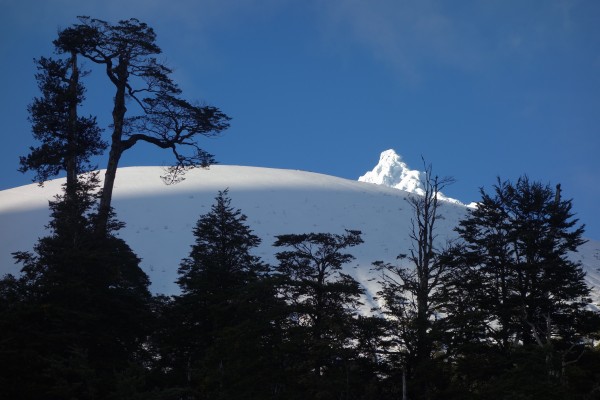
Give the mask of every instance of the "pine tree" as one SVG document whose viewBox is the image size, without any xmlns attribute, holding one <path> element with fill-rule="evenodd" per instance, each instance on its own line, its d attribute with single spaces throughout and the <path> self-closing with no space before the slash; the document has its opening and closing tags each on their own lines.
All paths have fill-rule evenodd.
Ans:
<svg viewBox="0 0 600 400">
<path fill-rule="evenodd" d="M 103 398 L 112 392 L 118 375 L 134 363 L 141 362 L 149 312 L 148 306 L 150 299 L 148 276 L 138 267 L 139 260 L 125 242 L 112 234 L 112 228 L 122 225 L 112 219 L 110 235 L 99 239 L 93 232 L 94 222 L 93 207 L 95 203 L 96 175 L 91 174 L 86 181 L 80 175 L 70 196 L 59 196 L 50 205 L 52 218 L 48 226 L 51 234 L 40 239 L 32 252 L 16 252 L 15 257 L 23 266 L 19 278 L 5 277 L 2 282 L 10 288 L 10 304 L 5 310 L 4 319 L 10 325 L 2 333 L 0 355 L 11 355 L 13 363 L 0 362 L 1 366 L 30 371 L 21 377 L 4 382 L 1 387 L 16 398 Z"/>
<path fill-rule="evenodd" d="M 32 170 L 36 172 L 35 179 L 40 185 L 47 180 L 62 173 L 66 173 L 66 194 L 76 187 L 77 174 L 91 170 L 90 158 L 101 154 L 107 145 L 100 138 L 101 130 L 97 127 L 95 118 L 90 116 L 86 118 L 78 116 L 78 108 L 84 100 L 84 88 L 80 81 L 81 72 L 77 63 L 77 55 L 73 52 L 68 59 L 52 59 L 43 57 L 36 61 L 39 72 L 35 75 L 42 96 L 34 99 L 28 109 L 34 138 L 41 143 L 39 147 L 31 147 L 28 155 L 20 158 L 20 171 L 24 172 Z"/>
<path fill-rule="evenodd" d="M 94 118 L 78 117 L 78 108 L 84 99 L 84 89 L 80 82 L 80 73 L 76 54 L 71 51 L 69 59 L 41 58 L 38 62 L 39 72 L 36 76 L 42 96 L 34 100 L 29 109 L 34 137 L 42 143 L 39 147 L 30 149 L 30 154 L 21 158 L 21 171 L 34 170 L 39 183 L 62 172 L 67 174 L 62 194 L 50 203 L 51 219 L 47 227 L 51 234 L 38 240 L 33 252 L 16 252 L 15 259 L 23 264 L 19 277 L 3 277 L 5 306 L 2 321 L 6 321 L 0 342 L 0 354 L 13 362 L 0 362 L 14 371 L 28 372 L 16 375 L 11 372 L 1 375 L 7 379 L 1 384 L 6 393 L 12 393 L 14 398 L 102 398 L 111 392 L 118 374 L 142 354 L 149 297 L 148 278 L 138 265 L 139 260 L 127 245 L 113 234 L 122 226 L 110 212 L 106 235 L 98 238 L 93 232 L 97 217 L 94 213 L 97 197 L 98 179 L 95 173 L 84 174 L 91 169 L 90 158 L 101 153 L 105 146 Z"/>
<path fill-rule="evenodd" d="M 162 363 L 174 368 L 166 379 L 171 387 L 178 388 L 189 398 L 270 398 L 276 390 L 271 376 L 275 375 L 272 354 L 274 348 L 273 313 L 275 306 L 274 291 L 266 275 L 268 268 L 259 258 L 250 252 L 261 243 L 259 239 L 246 224 L 247 217 L 232 206 L 227 190 L 219 193 L 210 212 L 200 217 L 193 232 L 196 239 L 189 256 L 180 263 L 178 283 L 182 291 L 165 310 L 165 320 L 172 325 L 162 337 Z"/>
</svg>

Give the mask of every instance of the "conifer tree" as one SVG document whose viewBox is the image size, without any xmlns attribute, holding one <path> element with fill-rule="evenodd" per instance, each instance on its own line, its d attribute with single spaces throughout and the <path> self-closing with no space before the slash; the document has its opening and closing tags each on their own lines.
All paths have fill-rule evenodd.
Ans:
<svg viewBox="0 0 600 400">
<path fill-rule="evenodd" d="M 278 247 L 290 248 L 275 254 L 279 262 L 277 269 L 282 278 L 280 289 L 282 295 L 289 305 L 289 325 L 286 330 L 287 346 L 286 356 L 291 358 L 288 363 L 291 369 L 287 374 L 292 379 L 287 382 L 290 387 L 290 394 L 295 393 L 298 398 L 352 398 L 364 389 L 353 385 L 361 382 L 350 373 L 359 358 L 353 342 L 357 334 L 357 309 L 361 305 L 360 297 L 364 292 L 359 283 L 349 275 L 342 272 L 342 266 L 354 258 L 351 254 L 343 253 L 345 249 L 363 243 L 359 231 L 347 230 L 345 234 L 316 233 L 279 235 L 274 245 Z"/>
<path fill-rule="evenodd" d="M 584 338 L 589 332 L 590 314 L 584 309 L 589 291 L 580 265 L 569 258 L 569 252 L 574 252 L 583 242 L 584 226 L 578 226 L 572 210 L 572 200 L 562 200 L 559 187 L 555 191 L 549 186 L 521 177 L 515 184 L 498 179 L 492 196 L 481 189 L 482 199 L 457 228 L 465 247 L 454 255 L 454 262 L 461 264 L 464 272 L 452 285 L 460 290 L 467 287 L 473 288 L 469 297 L 462 296 L 462 300 L 468 300 L 471 308 L 479 310 L 486 317 L 472 319 L 468 322 L 481 328 L 480 340 L 493 340 L 497 349 L 507 356 L 521 346 L 544 355 L 546 376 L 558 379 L 564 378 L 565 368 L 580 357 L 584 348 Z M 450 311 L 450 319 L 455 317 Z"/>
<path fill-rule="evenodd" d="M 270 398 L 276 390 L 272 377 L 276 374 L 272 365 L 274 292 L 266 276 L 268 268 L 259 258 L 250 252 L 261 243 L 259 239 L 246 224 L 247 217 L 238 209 L 231 207 L 231 201 L 226 190 L 219 193 L 210 212 L 200 217 L 194 229 L 195 242 L 188 258 L 183 260 L 179 269 L 179 284 L 182 292 L 166 310 L 166 319 L 172 326 L 162 339 L 162 363 L 173 368 L 166 378 L 170 386 L 177 388 L 188 398 Z"/>
<path fill-rule="evenodd" d="M 0 374 L 8 379 L 1 386 L 16 398 L 39 398 L 45 396 L 52 398 L 101 398 L 111 392 L 118 374 L 137 360 L 141 353 L 149 301 L 148 278 L 138 265 L 139 260 L 127 245 L 113 234 L 123 225 L 109 213 L 106 236 L 96 237 L 93 233 L 97 217 L 94 213 L 97 197 L 98 181 L 96 173 L 84 174 L 91 169 L 90 158 L 101 153 L 105 146 L 94 118 L 78 117 L 78 109 L 84 98 L 76 52 L 70 52 L 68 59 L 41 58 L 38 62 L 39 72 L 36 76 L 42 95 L 34 100 L 29 109 L 34 135 L 42 144 L 21 160 L 21 171 L 34 170 L 40 183 L 62 172 L 67 174 L 62 194 L 50 203 L 51 219 L 48 225 L 49 235 L 38 240 L 33 252 L 16 252 L 15 259 L 23 264 L 19 277 L 8 276 L 3 279 L 4 297 L 7 302 L 2 320 L 9 321 L 2 331 L 0 355 L 12 358 L 13 363 L 0 362 L 17 370 L 29 370 L 25 375 Z"/>
<path fill-rule="evenodd" d="M 85 179 L 80 175 L 70 196 L 59 196 L 50 205 L 52 218 L 48 226 L 51 235 L 39 239 L 32 252 L 16 252 L 15 257 L 23 266 L 19 278 L 7 277 L 3 279 L 4 285 L 11 284 L 12 302 L 2 319 L 9 321 L 2 333 L 0 354 L 11 354 L 15 362 L 9 365 L 0 361 L 2 367 L 29 369 L 29 373 L 19 378 L 4 382 L 3 389 L 17 398 L 104 398 L 114 390 L 118 375 L 134 364 L 140 362 L 145 339 L 150 297 L 148 276 L 138 267 L 139 260 L 127 245 L 111 233 L 122 224 L 110 219 L 111 235 L 98 239 L 93 232 L 94 222 L 93 208 L 95 204 L 96 174 L 91 174 Z"/>
<path fill-rule="evenodd" d="M 40 184 L 62 172 L 66 174 L 66 193 L 70 193 L 71 189 L 75 190 L 77 174 L 91 170 L 90 158 L 101 154 L 107 145 L 100 138 L 100 131 L 94 117 L 78 117 L 78 110 L 84 99 L 84 88 L 80 80 L 81 73 L 77 61 L 77 53 L 71 53 L 68 59 L 41 58 L 36 61 L 39 72 L 35 75 L 42 96 L 36 97 L 28 109 L 34 138 L 40 142 L 40 147 L 30 147 L 30 153 L 20 158 L 20 172 L 35 171 L 35 180 Z"/>
</svg>

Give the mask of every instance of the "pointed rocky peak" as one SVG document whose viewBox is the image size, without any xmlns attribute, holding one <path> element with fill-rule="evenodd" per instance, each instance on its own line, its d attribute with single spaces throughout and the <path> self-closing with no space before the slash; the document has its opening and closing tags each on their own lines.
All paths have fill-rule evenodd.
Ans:
<svg viewBox="0 0 600 400">
<path fill-rule="evenodd" d="M 424 190 L 422 182 L 424 178 L 424 173 L 417 170 L 411 170 L 398 154 L 392 148 L 381 153 L 379 162 L 372 171 L 367 172 L 364 176 L 359 177 L 358 181 L 378 184 L 406 191 L 411 193 L 424 194 Z"/>
<path fill-rule="evenodd" d="M 379 162 L 373 170 L 358 178 L 358 181 L 372 183 L 386 186 L 412 193 L 420 195 L 424 195 L 425 192 L 423 182 L 425 179 L 425 172 L 416 170 L 411 170 L 398 154 L 392 148 L 381 153 Z M 449 198 L 440 192 L 437 197 L 442 200 L 458 204 L 463 204 L 455 199 Z"/>
</svg>

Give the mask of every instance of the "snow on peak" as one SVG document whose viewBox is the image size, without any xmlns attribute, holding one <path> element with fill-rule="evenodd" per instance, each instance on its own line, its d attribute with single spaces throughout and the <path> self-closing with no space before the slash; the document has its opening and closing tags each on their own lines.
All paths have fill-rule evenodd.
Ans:
<svg viewBox="0 0 600 400">
<path fill-rule="evenodd" d="M 372 183 L 389 187 L 420 195 L 424 195 L 425 191 L 423 183 L 426 177 L 424 172 L 416 170 L 411 170 L 401 157 L 395 150 L 389 149 L 381 153 L 379 162 L 372 171 L 369 171 L 358 178 L 358 181 Z M 438 199 L 449 201 L 454 203 L 463 204 L 457 200 L 444 196 L 440 191 Z"/>
<path fill-rule="evenodd" d="M 358 181 L 372 183 L 386 186 L 406 191 L 412 193 L 423 195 L 424 193 L 423 181 L 425 177 L 423 172 L 409 169 L 407 165 L 397 153 L 392 148 L 381 153 L 379 162 L 373 170 L 358 178 Z"/>
</svg>

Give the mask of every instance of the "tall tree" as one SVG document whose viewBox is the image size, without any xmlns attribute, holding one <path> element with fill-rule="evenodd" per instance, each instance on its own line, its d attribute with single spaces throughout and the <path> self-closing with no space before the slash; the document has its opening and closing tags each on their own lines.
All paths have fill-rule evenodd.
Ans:
<svg viewBox="0 0 600 400">
<path fill-rule="evenodd" d="M 447 272 L 447 265 L 439 260 L 442 251 L 437 240 L 436 228 L 440 216 L 440 191 L 449 184 L 453 182 L 453 178 L 441 178 L 433 174 L 431 164 L 427 165 L 424 160 L 425 172 L 423 195 L 411 195 L 407 200 L 413 211 L 412 227 L 410 234 L 412 245 L 408 255 L 402 254 L 397 258 L 409 260 L 408 265 L 395 265 L 390 263 L 374 262 L 375 269 L 381 273 L 380 282 L 382 289 L 379 293 L 383 301 L 382 313 L 388 316 L 391 326 L 390 334 L 395 340 L 396 347 L 401 355 L 400 360 L 403 373 L 407 373 L 410 379 L 415 379 L 431 369 L 431 361 L 438 328 L 434 321 L 438 316 L 442 302 L 441 290 Z M 429 383 L 426 378 L 421 380 L 417 392 L 426 397 Z"/>
<path fill-rule="evenodd" d="M 81 72 L 77 63 L 77 53 L 70 53 L 70 57 L 66 59 L 41 58 L 36 61 L 38 69 L 36 79 L 42 96 L 36 97 L 28 109 L 34 137 L 41 143 L 39 147 L 31 147 L 28 155 L 20 158 L 20 172 L 32 170 L 36 172 L 35 179 L 40 184 L 62 172 L 66 172 L 66 194 L 73 194 L 77 184 L 77 174 L 93 169 L 89 162 L 91 157 L 101 154 L 107 145 L 100 138 L 100 130 L 97 126 L 95 118 L 90 116 L 86 118 L 78 116 L 78 108 L 84 100 L 84 88 L 80 81 Z"/>
<path fill-rule="evenodd" d="M 34 170 L 40 183 L 62 172 L 67 172 L 62 194 L 50 203 L 51 219 L 48 225 L 49 235 L 38 240 L 33 252 L 17 252 L 14 257 L 24 265 L 18 278 L 7 276 L 3 281 L 10 302 L 3 311 L 3 321 L 10 321 L 4 328 L 0 354 L 11 356 L 15 363 L 0 362 L 18 368 L 30 365 L 26 383 L 10 374 L 2 388 L 20 398 L 38 398 L 43 395 L 58 398 L 101 398 L 114 390 L 118 375 L 142 355 L 149 298 L 148 278 L 138 265 L 139 260 L 127 245 L 113 234 L 122 226 L 109 211 L 106 235 L 97 238 L 93 233 L 96 222 L 95 207 L 97 203 L 98 180 L 96 173 L 84 174 L 94 168 L 90 163 L 91 157 L 101 154 L 106 146 L 100 139 L 100 132 L 93 117 L 78 117 L 78 110 L 84 99 L 84 88 L 80 81 L 82 74 L 77 64 L 77 52 L 68 52 L 68 58 L 60 59 L 42 58 L 37 61 L 39 72 L 36 76 L 41 94 L 29 107 L 34 137 L 42 143 L 38 148 L 30 148 L 30 154 L 21 158 L 21 171 Z"/>
<path fill-rule="evenodd" d="M 357 313 L 363 291 L 359 283 L 350 276 L 342 272 L 342 266 L 354 258 L 351 254 L 343 253 L 345 249 L 363 243 L 359 231 L 347 230 L 345 234 L 316 233 L 279 235 L 274 245 L 290 249 L 279 252 L 276 256 L 279 261 L 277 270 L 282 276 L 281 293 L 290 306 L 289 316 L 290 320 L 286 335 L 290 348 L 288 352 L 293 371 L 288 372 L 293 379 L 290 385 L 295 385 L 299 398 L 353 398 L 362 388 L 354 387 L 350 382 L 359 382 L 349 376 L 350 366 L 357 362 L 358 355 L 354 348 L 354 342 L 358 320 Z"/>
<path fill-rule="evenodd" d="M 95 203 L 96 177 L 93 173 L 86 180 L 80 175 L 70 196 L 62 195 L 50 204 L 52 218 L 48 226 L 51 234 L 38 240 L 33 252 L 15 252 L 16 259 L 24 264 L 19 279 L 6 277 L 3 281 L 15 289 L 12 304 L 4 310 L 3 321 L 8 321 L 8 326 L 3 326 L 0 355 L 12 354 L 13 363 L 7 364 L 18 370 L 31 364 L 30 372 L 20 378 L 4 382 L 3 389 L 19 398 L 103 398 L 114 391 L 118 375 L 128 369 L 130 364 L 141 362 L 140 355 L 143 354 L 150 298 L 148 276 L 138 267 L 139 260 L 127 245 L 111 233 L 122 224 L 110 219 L 110 235 L 101 238 L 95 237 L 93 207 Z"/>
<path fill-rule="evenodd" d="M 260 240 L 246 224 L 246 216 L 232 206 L 227 190 L 219 193 L 210 212 L 200 217 L 194 229 L 195 242 L 188 258 L 183 260 L 179 269 L 179 284 L 182 292 L 166 310 L 166 319 L 171 325 L 163 339 L 162 350 L 163 362 L 172 368 L 168 378 L 171 386 L 178 387 L 190 398 L 273 398 L 276 385 L 272 381 L 276 368 L 273 364 L 275 313 L 275 292 L 267 277 L 268 267 L 256 256 L 252 254 L 253 249 L 260 244 Z"/>
<path fill-rule="evenodd" d="M 485 312 L 488 317 L 479 320 L 490 338 L 495 340 L 500 349 L 506 352 L 521 344 L 537 346 L 546 353 L 547 373 L 552 376 L 562 376 L 566 365 L 578 358 L 587 329 L 586 324 L 589 315 L 585 312 L 585 297 L 589 293 L 581 266 L 569 259 L 569 252 L 573 252 L 585 241 L 581 238 L 585 227 L 578 226 L 572 210 L 572 200 L 563 200 L 558 186 L 556 192 L 548 185 L 530 181 L 527 177 L 521 177 L 515 184 L 498 179 L 492 196 L 481 189 L 482 200 L 457 229 L 466 246 L 459 261 L 471 271 L 455 282 L 459 287 L 477 281 L 481 287 L 471 299 L 473 306 Z"/>
<path fill-rule="evenodd" d="M 194 166 L 207 166 L 213 162 L 213 156 L 200 148 L 197 142 L 198 136 L 214 136 L 228 127 L 229 117 L 215 107 L 194 105 L 178 97 L 182 92 L 169 76 L 172 71 L 155 58 L 161 51 L 156 42 L 156 34 L 152 28 L 136 19 L 123 20 L 115 24 L 87 17 L 79 17 L 80 23 L 61 31 L 54 43 L 60 51 L 79 54 L 97 64 L 102 65 L 108 78 L 115 90 L 112 115 L 112 130 L 109 155 L 98 213 L 97 232 L 104 233 L 109 216 L 115 179 L 118 166 L 123 153 L 141 141 L 173 151 L 177 163 L 170 171 L 170 181 L 176 180 L 181 173 Z M 128 99 L 141 111 L 128 118 Z M 192 148 L 192 153 L 182 152 L 181 148 Z"/>
</svg>

